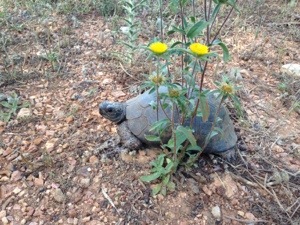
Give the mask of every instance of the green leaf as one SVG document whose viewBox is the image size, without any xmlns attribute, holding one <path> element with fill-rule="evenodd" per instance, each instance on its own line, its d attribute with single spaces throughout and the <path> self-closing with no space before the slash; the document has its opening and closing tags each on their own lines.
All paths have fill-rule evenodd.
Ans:
<svg viewBox="0 0 300 225">
<path fill-rule="evenodd" d="M 186 33 L 183 29 L 173 26 L 172 27 L 174 32 L 172 33 L 177 32 L 181 33 L 179 34 L 185 35 Z"/>
<path fill-rule="evenodd" d="M 168 125 L 170 125 L 170 121 L 168 119 L 164 119 L 162 120 L 157 121 L 153 124 L 152 124 L 151 128 L 148 130 L 151 132 L 158 132 L 167 128 Z"/>
<path fill-rule="evenodd" d="M 167 185 L 168 184 L 170 179 L 170 175 L 169 174 L 162 179 L 162 183 L 163 185 Z"/>
<path fill-rule="evenodd" d="M 11 108 L 12 106 L 12 105 L 5 101 L 2 101 L 0 104 L 5 107 L 7 108 Z"/>
<path fill-rule="evenodd" d="M 173 161 L 170 161 L 165 168 L 165 173 L 167 174 L 171 172 L 174 167 L 174 165 Z"/>
<path fill-rule="evenodd" d="M 7 122 L 10 120 L 12 115 L 10 114 L 12 113 L 6 113 L 0 112 L 0 121 Z"/>
<path fill-rule="evenodd" d="M 221 6 L 221 4 L 218 4 L 218 2 L 212 14 L 210 21 L 213 21 L 214 19 L 217 15 L 220 10 Z"/>
<path fill-rule="evenodd" d="M 174 48 L 176 45 L 183 44 L 181 41 L 176 41 L 178 42 L 173 43 L 170 48 Z"/>
<path fill-rule="evenodd" d="M 182 126 L 178 126 L 176 130 L 177 131 L 178 131 L 183 135 L 185 140 L 188 139 L 192 146 L 196 146 L 197 144 L 196 140 L 193 134 L 192 130 Z"/>
<path fill-rule="evenodd" d="M 146 140 L 153 142 L 160 142 L 161 140 L 159 136 L 153 135 L 145 135 Z"/>
<path fill-rule="evenodd" d="M 204 20 L 202 20 L 196 23 L 191 27 L 187 33 L 187 37 L 190 38 L 194 38 L 200 35 L 203 31 L 210 23 Z"/>
<path fill-rule="evenodd" d="M 167 189 L 172 192 L 176 190 L 175 189 L 176 186 L 174 182 L 170 181 L 167 185 Z"/>
<path fill-rule="evenodd" d="M 157 195 L 160 191 L 162 186 L 162 183 L 160 183 L 155 185 L 154 185 L 152 189 L 152 194 L 153 196 Z"/>
<path fill-rule="evenodd" d="M 210 108 L 208 104 L 207 99 L 205 94 L 201 93 L 199 99 L 199 104 L 200 102 L 199 106 L 202 114 L 202 118 L 203 122 L 206 122 L 208 120 L 210 112 Z"/>
<path fill-rule="evenodd" d="M 196 146 L 189 145 L 187 149 L 187 151 L 200 151 L 198 152 L 202 151 L 202 148 L 199 146 L 198 145 Z"/>
<path fill-rule="evenodd" d="M 195 17 L 193 16 L 191 17 L 190 18 L 191 22 L 195 23 L 196 21 Z"/>
<path fill-rule="evenodd" d="M 227 3 L 227 4 L 231 6 L 237 11 L 240 13 L 240 11 L 237 7 L 236 4 L 237 6 L 236 1 L 237 0 L 228 0 Z"/>
<path fill-rule="evenodd" d="M 154 173 L 153 173 L 149 175 L 145 175 L 140 177 L 140 180 L 144 182 L 150 182 L 154 180 L 155 180 L 161 176 L 161 173 L 160 172 L 156 172 Z"/>
<path fill-rule="evenodd" d="M 166 196 L 167 192 L 167 190 L 166 186 L 163 185 L 161 188 L 160 193 L 164 196 Z"/>
<path fill-rule="evenodd" d="M 206 136 L 206 141 L 207 143 L 215 136 L 219 134 L 217 133 L 220 133 L 215 130 L 214 130 L 210 132 L 210 135 Z"/>
<path fill-rule="evenodd" d="M 211 44 L 214 45 L 218 45 L 222 48 L 223 52 L 223 59 L 225 62 L 229 61 L 231 57 L 230 56 L 229 51 L 227 47 L 224 43 L 217 39 L 218 40 L 216 40 Z"/>
<path fill-rule="evenodd" d="M 162 167 L 163 163 L 164 163 L 165 155 L 166 154 L 160 154 L 155 160 L 150 163 L 151 165 L 158 168 L 158 167 Z"/>
</svg>

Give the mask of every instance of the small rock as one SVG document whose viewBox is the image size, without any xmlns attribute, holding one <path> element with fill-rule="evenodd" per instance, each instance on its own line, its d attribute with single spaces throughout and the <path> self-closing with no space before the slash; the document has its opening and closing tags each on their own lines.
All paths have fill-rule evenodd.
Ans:
<svg viewBox="0 0 300 225">
<path fill-rule="evenodd" d="M 97 158 L 94 154 L 93 157 L 92 155 L 89 159 L 89 162 L 92 164 L 98 164 L 99 162 L 98 156 Z"/>
<path fill-rule="evenodd" d="M 14 171 L 11 175 L 11 179 L 14 181 L 18 181 L 22 179 L 22 173 L 19 171 L 18 170 Z"/>
<path fill-rule="evenodd" d="M 300 77 L 300 65 L 298 64 L 285 64 L 287 65 L 283 65 L 281 68 L 282 73 L 284 73 L 291 76 Z"/>
<path fill-rule="evenodd" d="M 62 148 L 65 149 L 69 147 L 69 145 L 70 144 L 66 143 L 62 145 Z"/>
<path fill-rule="evenodd" d="M 34 182 L 35 186 L 39 186 L 40 187 L 44 185 L 44 183 L 43 179 L 39 178 L 34 178 Z"/>
<path fill-rule="evenodd" d="M 74 117 L 72 116 L 70 116 L 66 118 L 65 121 L 69 124 L 73 122 L 74 121 Z"/>
<path fill-rule="evenodd" d="M 252 213 L 248 212 L 246 213 L 244 218 L 250 221 L 246 224 L 251 225 L 255 225 L 256 224 L 255 220 L 257 219 L 255 217 Z"/>
<path fill-rule="evenodd" d="M 58 189 L 54 189 L 52 193 L 53 197 L 57 202 L 61 203 L 65 200 L 65 196 L 61 190 L 62 189 L 56 188 Z"/>
<path fill-rule="evenodd" d="M 200 192 L 198 184 L 194 179 L 190 178 L 188 180 L 187 179 L 188 185 L 190 189 L 194 194 L 198 194 Z"/>
<path fill-rule="evenodd" d="M 69 217 L 74 218 L 77 214 L 76 210 L 74 209 L 70 209 L 68 212 Z"/>
<path fill-rule="evenodd" d="M 211 212 L 215 219 L 216 218 L 218 221 L 221 217 L 221 211 L 219 206 L 216 206 L 212 208 Z"/>
<path fill-rule="evenodd" d="M 105 78 L 104 80 L 103 78 L 102 84 L 104 85 L 111 84 L 113 81 L 113 79 L 109 78 Z"/>
<path fill-rule="evenodd" d="M 73 224 L 76 225 L 78 224 L 78 218 L 74 218 L 73 220 Z"/>
<path fill-rule="evenodd" d="M 13 149 L 8 147 L 9 148 L 5 148 L 7 149 L 1 154 L 5 157 L 9 155 L 13 152 Z"/>
<path fill-rule="evenodd" d="M 252 213 L 248 212 L 246 213 L 245 214 L 245 218 L 249 220 L 254 221 L 256 220 L 256 218 Z"/>
<path fill-rule="evenodd" d="M 36 222 L 31 222 L 27 225 L 38 225 L 38 223 Z"/>
<path fill-rule="evenodd" d="M 1 221 L 2 221 L 3 224 L 8 224 L 9 222 L 7 218 L 8 217 L 2 217 Z"/>
<path fill-rule="evenodd" d="M 9 180 L 10 179 L 6 176 L 1 176 L 0 178 L 0 182 L 5 182 Z"/>
<path fill-rule="evenodd" d="M 21 192 L 21 189 L 18 187 L 16 187 L 13 191 L 14 194 L 17 194 Z"/>
<path fill-rule="evenodd" d="M 272 149 L 272 151 L 276 152 L 277 153 L 283 153 L 284 151 L 285 150 L 281 147 L 277 145 L 274 145 Z"/>
<path fill-rule="evenodd" d="M 81 222 L 84 223 L 90 221 L 90 220 L 91 219 L 89 215 L 88 217 L 84 217 Z"/>
<path fill-rule="evenodd" d="M 46 142 L 45 146 L 46 150 L 48 153 L 52 151 L 53 151 L 54 147 L 55 147 L 56 143 L 58 140 L 57 138 L 54 138 Z"/>
<path fill-rule="evenodd" d="M 4 210 L 0 211 L 0 218 L 6 217 L 6 212 L 7 211 Z"/>
<path fill-rule="evenodd" d="M 126 94 L 122 91 L 114 91 L 110 94 L 113 94 L 111 95 L 117 98 L 124 96 L 126 96 Z"/>
<path fill-rule="evenodd" d="M 27 206 L 27 210 L 26 208 L 27 212 L 26 215 L 28 216 L 32 216 L 34 214 L 35 210 L 33 207 L 29 206 L 28 208 Z"/>
<path fill-rule="evenodd" d="M 88 178 L 84 178 L 80 180 L 80 185 L 82 188 L 86 188 L 90 186 L 90 179 Z"/>
<path fill-rule="evenodd" d="M 206 195 L 211 196 L 212 195 L 212 191 L 205 185 L 205 187 L 204 185 L 202 189 L 203 191 Z"/>
<path fill-rule="evenodd" d="M 34 138 L 33 144 L 38 146 L 43 140 L 42 138 L 36 138 L 35 140 Z"/>
<path fill-rule="evenodd" d="M 32 114 L 31 110 L 28 108 L 21 108 L 18 114 L 17 115 L 17 119 L 20 119 L 26 117 L 30 117 Z"/>
<path fill-rule="evenodd" d="M 246 214 L 242 211 L 238 211 L 237 214 L 242 217 L 246 216 L 244 215 Z"/>
</svg>

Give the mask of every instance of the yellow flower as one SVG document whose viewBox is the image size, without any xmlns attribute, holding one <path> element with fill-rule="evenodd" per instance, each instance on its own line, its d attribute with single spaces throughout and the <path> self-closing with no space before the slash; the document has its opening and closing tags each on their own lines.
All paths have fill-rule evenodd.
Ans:
<svg viewBox="0 0 300 225">
<path fill-rule="evenodd" d="M 175 89 L 169 89 L 168 93 L 169 91 L 169 96 L 172 98 L 178 98 L 180 94 L 181 93 L 177 90 Z"/>
<path fill-rule="evenodd" d="M 149 77 L 150 81 L 151 81 L 155 84 L 159 86 L 160 85 L 162 85 L 165 81 L 166 80 L 164 76 L 160 75 L 156 76 L 158 75 L 152 75 Z"/>
<path fill-rule="evenodd" d="M 233 86 L 227 83 L 223 83 L 221 86 L 221 89 L 224 93 L 229 94 L 233 94 L 234 93 L 234 89 Z"/>
<path fill-rule="evenodd" d="M 189 47 L 190 49 L 195 55 L 200 56 L 207 54 L 209 51 L 209 50 L 208 46 L 200 44 L 201 43 L 192 43 Z"/>
<path fill-rule="evenodd" d="M 164 43 L 160 42 L 155 42 L 151 44 L 150 44 L 149 48 L 154 54 L 159 55 L 163 54 L 164 53 L 168 50 L 168 46 Z"/>
</svg>

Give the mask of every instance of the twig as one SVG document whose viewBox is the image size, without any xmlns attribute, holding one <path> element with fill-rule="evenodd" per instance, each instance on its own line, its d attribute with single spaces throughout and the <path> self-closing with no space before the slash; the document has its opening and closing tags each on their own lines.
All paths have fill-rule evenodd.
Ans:
<svg viewBox="0 0 300 225">
<path fill-rule="evenodd" d="M 293 217 L 296 212 L 297 212 L 300 207 L 300 202 L 292 214 L 291 215 L 291 219 Z"/>
<path fill-rule="evenodd" d="M 137 81 L 140 81 L 132 75 L 130 74 L 126 71 L 121 63 L 122 62 L 119 62 L 121 69 L 129 76 L 133 79 Z"/>
<path fill-rule="evenodd" d="M 250 181 L 246 179 L 241 177 L 242 176 L 237 176 L 234 174 L 230 174 L 234 177 L 233 178 L 246 184 L 247 185 L 254 187 L 258 187 L 258 185 L 257 184 Z"/>
<path fill-rule="evenodd" d="M 120 216 L 120 213 L 119 212 L 112 200 L 104 190 L 103 188 L 102 191 L 101 191 L 104 196 L 109 202 L 112 206 L 117 212 Z"/>
<path fill-rule="evenodd" d="M 277 26 L 286 25 L 300 25 L 300 22 L 282 22 L 280 23 L 269 23 L 266 25 L 272 26 L 273 25 Z"/>
<path fill-rule="evenodd" d="M 240 219 L 233 217 L 225 215 L 222 216 L 228 219 L 234 220 L 239 222 L 248 223 L 255 223 L 264 222 L 271 223 L 271 221 L 261 219 L 253 220 L 248 220 Z"/>
</svg>

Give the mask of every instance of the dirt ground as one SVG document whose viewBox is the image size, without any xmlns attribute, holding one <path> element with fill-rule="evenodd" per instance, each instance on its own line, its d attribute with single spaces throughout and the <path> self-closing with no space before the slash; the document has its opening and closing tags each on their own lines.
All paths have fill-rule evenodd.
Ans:
<svg viewBox="0 0 300 225">
<path fill-rule="evenodd" d="M 30 113 L 28 117 L 15 116 L 7 123 L 0 121 L 0 224 L 18 225 L 79 224 L 91 225 L 110 224 L 158 224 L 162 225 L 260 224 L 300 225 L 300 113 L 292 108 L 300 83 L 300 79 L 289 77 L 280 72 L 281 65 L 289 63 L 300 63 L 300 16 L 299 1 L 296 9 L 284 11 L 287 1 L 262 1 L 261 5 L 255 5 L 254 1 L 243 1 L 241 5 L 242 15 L 233 14 L 221 38 L 228 45 L 233 58 L 228 64 L 210 65 L 205 86 L 213 88 L 213 82 L 224 71 L 236 75 L 237 84 L 242 88 L 238 92 L 246 117 L 240 118 L 228 103 L 238 136 L 237 162 L 229 163 L 215 156 L 202 156 L 196 167 L 189 170 L 180 169 L 174 178 L 176 191 L 165 196 L 151 196 L 151 185 L 140 182 L 139 177 L 149 172 L 149 162 L 159 153 L 160 149 L 143 149 L 135 154 L 116 153 L 112 147 L 105 152 L 98 152 L 103 143 L 116 134 L 116 126 L 99 115 L 98 104 L 104 100 L 123 101 L 137 95 L 138 88 L 144 79 L 143 74 L 149 73 L 149 64 L 138 59 L 133 67 L 125 66 L 114 53 L 122 51 L 122 47 L 116 43 L 123 37 L 116 26 L 122 22 L 99 16 L 95 11 L 77 17 L 54 13 L 45 17 L 36 17 L 25 10 L 11 11 L 11 18 L 1 25 L 0 74 L 0 92 L 6 94 L 17 93 L 22 102 L 30 102 Z M 150 28 L 138 38 L 146 43 L 152 38 L 155 31 Z M 49 59 L 49 54 L 54 48 L 57 55 L 53 54 L 54 59 Z M 284 92 L 280 88 L 284 83 Z"/>
</svg>

